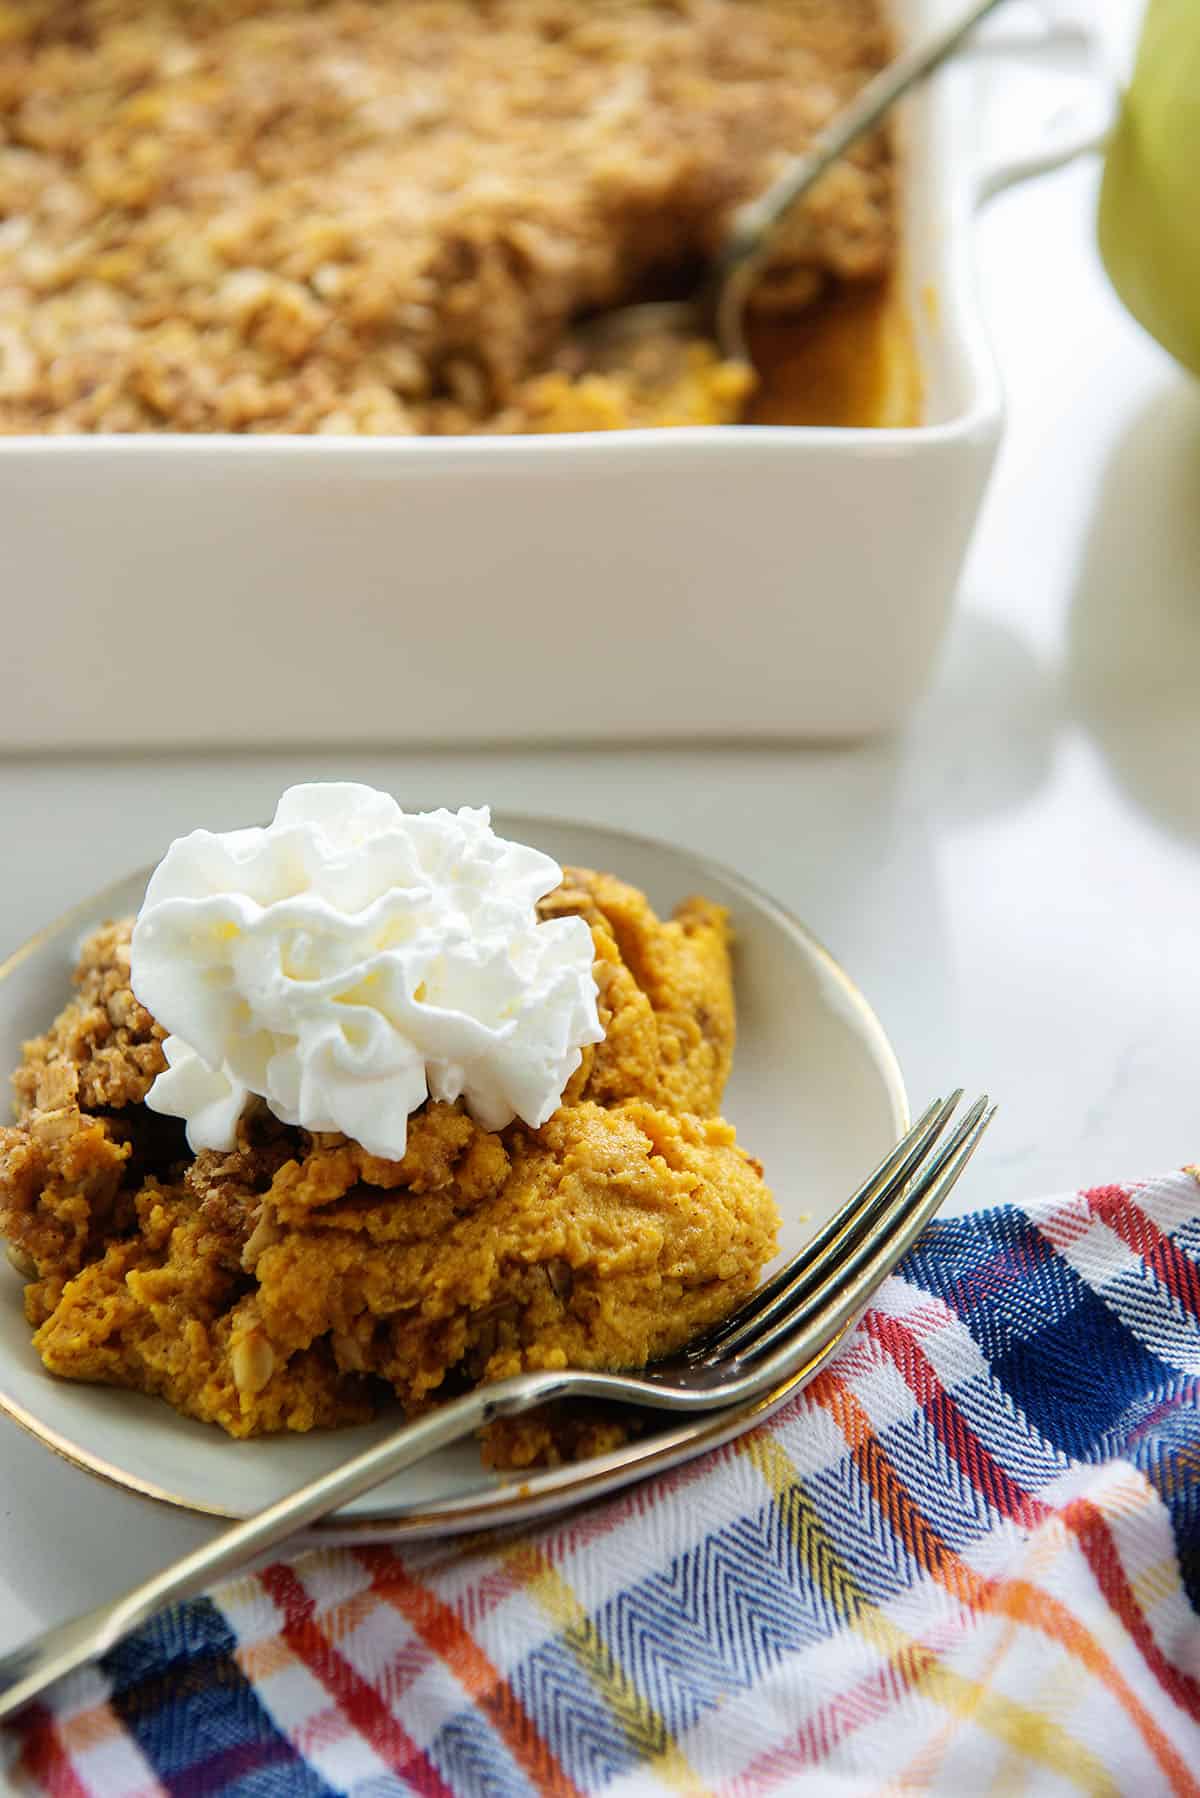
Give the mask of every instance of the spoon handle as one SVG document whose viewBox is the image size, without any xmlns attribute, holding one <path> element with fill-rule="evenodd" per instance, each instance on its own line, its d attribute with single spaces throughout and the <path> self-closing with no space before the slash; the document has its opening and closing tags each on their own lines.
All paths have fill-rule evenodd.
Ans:
<svg viewBox="0 0 1200 1798">
<path fill-rule="evenodd" d="M 761 194 L 738 210 L 716 271 L 718 338 L 724 351 L 746 361 L 740 321 L 746 296 L 761 270 L 777 226 L 831 165 L 877 124 L 896 102 L 946 60 L 960 44 L 1003 0 L 974 0 L 958 18 L 907 48 L 878 72 L 816 138 L 806 151 L 791 160 Z"/>
</svg>

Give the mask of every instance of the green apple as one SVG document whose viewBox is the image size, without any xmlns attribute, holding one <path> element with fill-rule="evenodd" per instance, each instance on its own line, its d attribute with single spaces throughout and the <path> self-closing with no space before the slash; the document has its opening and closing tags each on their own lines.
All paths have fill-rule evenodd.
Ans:
<svg viewBox="0 0 1200 1798">
<path fill-rule="evenodd" d="M 1134 76 L 1106 156 L 1099 211 L 1099 239 L 1102 258 L 1116 290 L 1134 317 L 1182 363 L 1200 375 L 1200 0 L 1149 0 Z"/>
</svg>

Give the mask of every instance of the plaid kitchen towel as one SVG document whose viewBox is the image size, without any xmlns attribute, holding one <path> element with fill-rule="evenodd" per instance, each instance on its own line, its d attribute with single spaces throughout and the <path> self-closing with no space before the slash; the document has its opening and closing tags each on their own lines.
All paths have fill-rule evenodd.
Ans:
<svg viewBox="0 0 1200 1798">
<path fill-rule="evenodd" d="M 829 1367 L 767 1426 L 657 1482 L 518 1536 L 303 1554 L 167 1614 L 90 1671 L 74 1676 L 8 1735 L 5 1764 L 14 1791 L 67 1797 L 324 1798 L 324 1794 L 721 1793 L 1155 1794 L 1200 1792 L 1200 1185 L 1183 1174 L 1131 1189 L 1114 1187 L 934 1224 Z"/>
</svg>

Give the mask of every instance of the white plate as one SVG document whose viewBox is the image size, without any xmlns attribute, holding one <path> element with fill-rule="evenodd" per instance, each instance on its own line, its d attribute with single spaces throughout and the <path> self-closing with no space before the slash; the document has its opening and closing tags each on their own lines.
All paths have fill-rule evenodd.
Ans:
<svg viewBox="0 0 1200 1798">
<path fill-rule="evenodd" d="M 906 1095 L 894 1056 L 879 1022 L 849 979 L 797 921 L 730 871 L 667 845 L 590 825 L 498 814 L 495 825 L 503 834 L 536 844 L 560 861 L 608 869 L 642 888 L 661 912 L 696 891 L 730 907 L 734 923 L 739 1041 L 725 1107 L 743 1142 L 763 1161 L 783 1217 L 782 1249 L 791 1254 L 851 1191 L 908 1125 Z M 394 1416 L 363 1428 L 238 1442 L 145 1396 L 52 1378 L 32 1350 L 17 1276 L 0 1264 L 0 1409 L 70 1461 L 129 1489 L 196 1511 L 241 1516 L 262 1507 L 396 1426 Z M 670 1467 L 739 1433 L 783 1401 L 787 1392 L 707 1418 L 669 1421 L 630 1449 L 518 1479 L 486 1473 L 471 1442 L 441 1453 L 352 1504 L 321 1530 L 325 1539 L 397 1538 L 475 1528 L 530 1517 Z M 69 972 L 80 935 L 99 921 L 136 910 L 147 878 L 144 870 L 75 908 L 0 966 L 0 1067 L 15 1067 L 23 1039 L 44 1029 L 66 997 Z"/>
</svg>

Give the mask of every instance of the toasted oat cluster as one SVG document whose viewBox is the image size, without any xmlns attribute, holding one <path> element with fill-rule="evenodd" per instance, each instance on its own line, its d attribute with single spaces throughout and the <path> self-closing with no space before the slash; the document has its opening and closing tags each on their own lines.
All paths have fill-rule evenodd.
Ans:
<svg viewBox="0 0 1200 1798">
<path fill-rule="evenodd" d="M 100 930 L 84 947 L 75 997 L 44 1036 L 29 1043 L 15 1079 L 18 1123 L 0 1130 L 0 1228 L 22 1277 L 35 1345 L 51 1373 L 151 1392 L 236 1436 L 359 1422 L 394 1394 L 410 1414 L 463 1387 L 527 1368 L 633 1366 L 670 1351 L 739 1303 L 774 1250 L 777 1214 L 759 1168 L 716 1114 L 733 1052 L 734 1018 L 725 915 L 697 898 L 661 922 L 640 893 L 608 876 L 574 869 L 540 907 L 543 915 L 582 914 L 592 928 L 605 1041 L 590 1050 L 549 1123 L 488 1133 L 457 1107 L 431 1103 L 413 1118 L 405 1159 L 384 1162 L 346 1139 L 284 1127 L 262 1109 L 246 1114 L 233 1152 L 188 1154 L 179 1126 L 141 1103 L 163 1064 L 160 1029 L 128 990 L 129 922 Z M 508 1467 L 586 1455 L 621 1439 L 622 1421 L 570 1407 L 492 1427 L 484 1452 Z"/>
<path fill-rule="evenodd" d="M 646 383 L 631 369 L 587 380 L 547 374 L 570 318 L 626 299 L 710 256 L 734 207 L 763 185 L 784 154 L 802 148 L 888 54 L 878 0 L 0 0 L 0 433 L 117 431 L 393 433 L 581 429 L 635 423 L 720 422 L 738 413 L 745 379 L 696 344 L 680 377 Z M 893 167 L 884 136 L 860 146 L 813 192 L 759 295 L 763 305 L 802 306 L 828 280 L 878 279 L 893 257 Z"/>
</svg>

